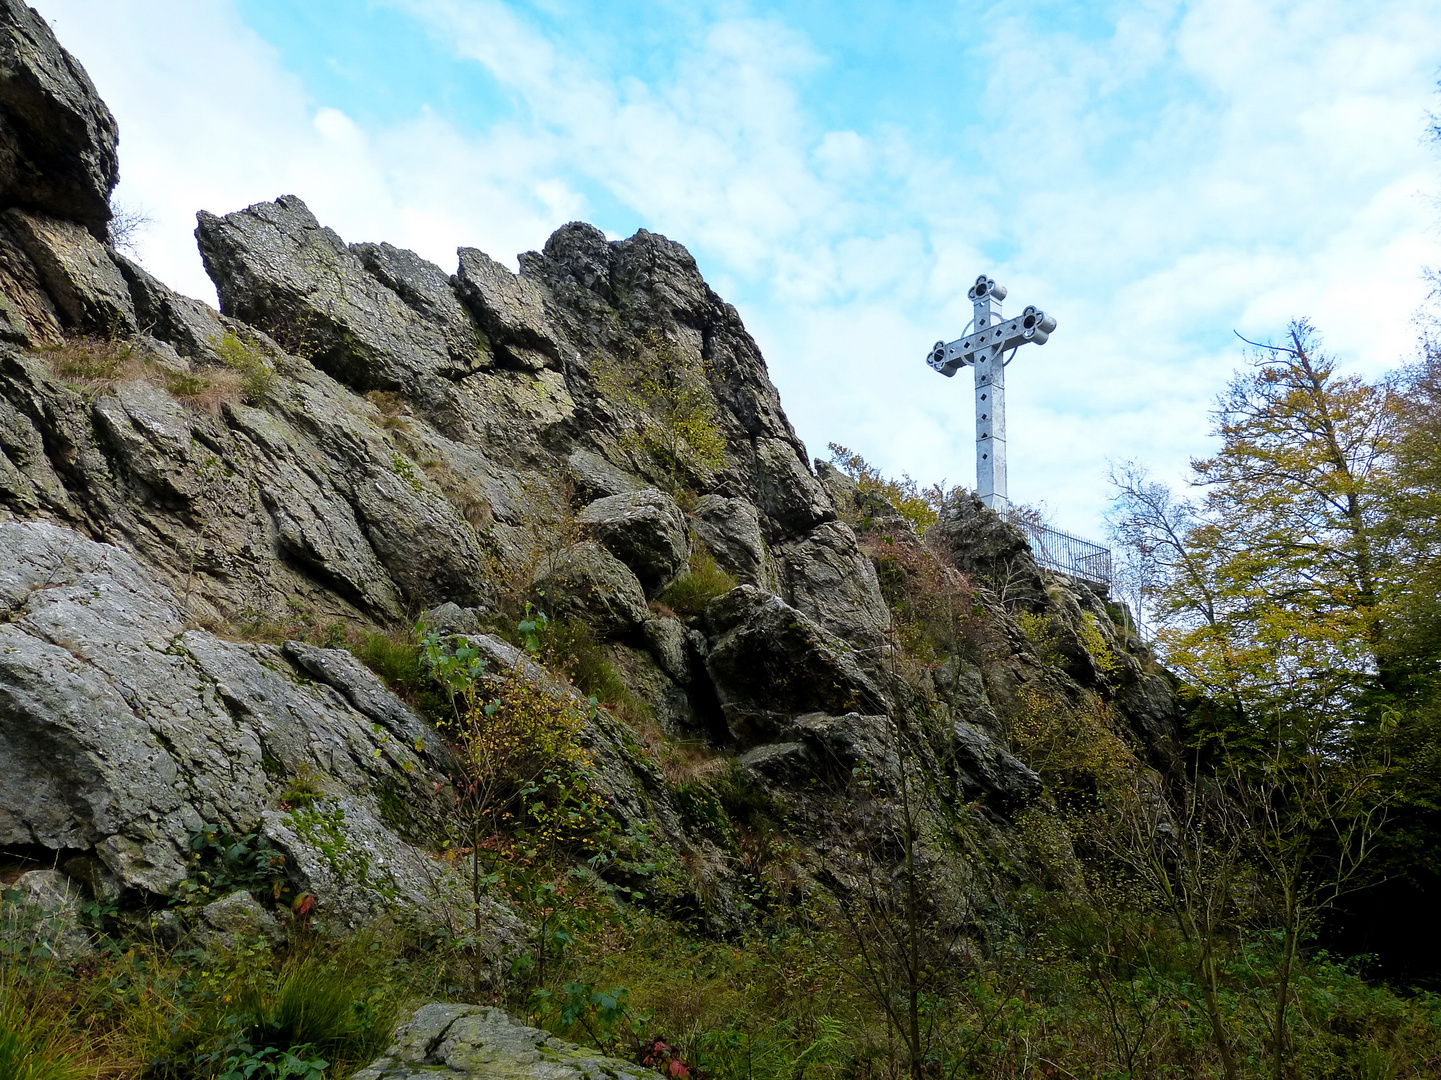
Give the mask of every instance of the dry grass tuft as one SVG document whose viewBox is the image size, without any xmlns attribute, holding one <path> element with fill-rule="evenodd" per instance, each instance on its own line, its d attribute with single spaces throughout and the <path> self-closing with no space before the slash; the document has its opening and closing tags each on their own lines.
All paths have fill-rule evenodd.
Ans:
<svg viewBox="0 0 1441 1080">
<path fill-rule="evenodd" d="M 410 418 L 413 414 L 407 402 L 399 395 L 391 391 L 371 390 L 363 396 L 381 412 L 380 426 L 385 429 L 408 432 L 411 428 Z"/>
<path fill-rule="evenodd" d="M 494 513 L 481 485 L 477 481 L 465 479 L 458 475 L 449 463 L 440 459 L 422 458 L 419 464 L 471 526 L 479 532 L 485 532 L 495 523 Z"/>
<path fill-rule="evenodd" d="M 57 378 L 68 385 L 90 394 L 109 393 L 123 383 L 138 381 L 161 387 L 187 407 L 217 415 L 224 404 L 245 399 L 246 375 L 230 367 L 196 371 L 179 371 L 165 365 L 134 340 L 115 340 L 86 337 L 71 337 L 58 344 L 46 345 L 34 351 L 46 360 Z"/>
<path fill-rule="evenodd" d="M 670 787 L 676 788 L 684 784 L 695 784 L 721 777 L 729 773 L 731 758 L 703 742 L 678 742 L 669 740 L 656 725 L 651 724 L 652 731 L 642 732 L 656 751 L 656 757 Z"/>
<path fill-rule="evenodd" d="M 106 391 L 118 383 L 140 378 L 147 367 L 144 354 L 137 350 L 133 342 L 80 337 L 74 337 L 57 344 L 44 345 L 34 351 L 47 360 L 57 377 L 71 385 L 87 391 Z"/>
</svg>

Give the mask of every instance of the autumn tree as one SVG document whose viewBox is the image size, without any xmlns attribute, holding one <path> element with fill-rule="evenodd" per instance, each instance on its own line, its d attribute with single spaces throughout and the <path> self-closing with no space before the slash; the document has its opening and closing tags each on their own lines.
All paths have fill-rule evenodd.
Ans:
<svg viewBox="0 0 1441 1080">
<path fill-rule="evenodd" d="M 1441 654 L 1441 341 L 1429 325 L 1422 341 L 1423 358 L 1406 379 L 1398 396 L 1398 435 L 1395 448 L 1396 468 L 1392 494 L 1394 543 L 1398 562 L 1406 571 L 1398 577 L 1395 601 L 1394 652 L 1412 679 L 1436 672 L 1435 658 Z"/>
<path fill-rule="evenodd" d="M 1213 410 L 1218 453 L 1192 462 L 1194 497 L 1178 496 L 1131 465 L 1117 469 L 1112 528 L 1153 608 L 1157 642 L 1168 665 L 1201 693 L 1189 735 L 1198 755 L 1193 783 L 1205 787 L 1224 816 L 1176 814 L 1175 851 L 1226 851 L 1225 867 L 1246 866 L 1265 884 L 1266 902 L 1253 905 L 1248 920 L 1273 935 L 1272 995 L 1263 1015 L 1269 1034 L 1270 1074 L 1278 1080 L 1287 1072 L 1292 977 L 1302 944 L 1346 892 L 1362 884 L 1394 793 L 1386 783 L 1395 718 L 1388 712 L 1380 739 L 1363 738 L 1369 704 L 1398 684 L 1393 630 L 1406 574 L 1398 569 L 1397 480 L 1398 398 L 1392 387 L 1338 374 L 1333 361 L 1315 350 L 1312 328 L 1298 321 L 1284 346 L 1258 346 L 1250 368 L 1233 379 Z M 1186 898 L 1182 914 L 1225 906 L 1233 886 L 1207 861 L 1171 860 L 1192 873 L 1167 894 Z M 1138 851 L 1157 844 L 1155 836 L 1137 836 Z M 1216 1025 L 1218 1045 L 1225 1047 L 1228 1036 Z M 1207 925 L 1192 918 L 1199 941 Z"/>
<path fill-rule="evenodd" d="M 1300 321 L 1292 325 L 1287 345 L 1259 347 L 1250 371 L 1239 373 L 1219 399 L 1213 417 L 1222 448 L 1213 456 L 1191 463 L 1199 499 L 1176 498 L 1135 471 L 1122 470 L 1113 525 L 1122 544 L 1143 553 L 1150 570 L 1161 646 L 1169 664 L 1207 694 L 1230 705 L 1251 724 L 1275 730 L 1276 721 L 1340 718 L 1367 686 L 1393 678 L 1387 624 L 1395 590 L 1393 535 L 1387 524 L 1393 497 L 1397 404 L 1391 388 L 1337 373 L 1333 361 L 1314 350 L 1312 328 Z"/>
</svg>

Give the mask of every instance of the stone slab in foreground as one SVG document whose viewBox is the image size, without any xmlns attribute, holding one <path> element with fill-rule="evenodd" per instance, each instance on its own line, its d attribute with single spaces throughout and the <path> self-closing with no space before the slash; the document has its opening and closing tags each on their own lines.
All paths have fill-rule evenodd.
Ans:
<svg viewBox="0 0 1441 1080">
<path fill-rule="evenodd" d="M 395 1044 L 381 1058 L 354 1076 L 352 1080 L 443 1080 L 447 1078 L 487 1078 L 523 1080 L 660 1080 L 659 1074 L 629 1062 L 600 1055 L 538 1029 L 519 1024 L 500 1008 L 440 1003 L 423 1006 L 397 1031 Z"/>
</svg>

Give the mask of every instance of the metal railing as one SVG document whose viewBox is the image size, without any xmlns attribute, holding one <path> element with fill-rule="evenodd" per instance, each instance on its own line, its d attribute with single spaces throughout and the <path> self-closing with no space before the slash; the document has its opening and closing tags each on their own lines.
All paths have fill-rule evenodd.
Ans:
<svg viewBox="0 0 1441 1080">
<path fill-rule="evenodd" d="M 1110 549 L 1042 524 L 1018 517 L 1011 519 L 1026 536 L 1038 566 L 1103 588 L 1109 589 L 1112 579 L 1112 562 Z"/>
</svg>

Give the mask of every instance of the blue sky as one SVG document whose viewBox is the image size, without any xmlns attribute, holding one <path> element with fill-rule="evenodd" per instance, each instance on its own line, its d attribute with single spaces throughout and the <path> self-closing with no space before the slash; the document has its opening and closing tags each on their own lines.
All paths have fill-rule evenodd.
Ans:
<svg viewBox="0 0 1441 1080">
<path fill-rule="evenodd" d="M 569 219 L 590 220 L 617 238 L 644 226 L 684 243 L 760 342 L 792 420 L 814 455 L 840 440 L 888 470 L 928 481 L 973 482 L 973 424 L 968 373 L 945 381 L 922 362 L 932 341 L 959 336 L 970 314 L 964 289 L 983 270 L 1010 287 L 1009 309 L 1035 302 L 1061 322 L 1047 346 L 1023 350 L 1008 372 L 1012 499 L 1044 505 L 1059 526 L 1099 537 L 1109 460 L 1136 459 L 1179 481 L 1189 457 L 1207 452 L 1208 406 L 1244 355 L 1232 332 L 1276 338 L 1291 317 L 1310 316 L 1343 366 L 1375 376 L 1409 359 L 1423 266 L 1437 264 L 1441 160 L 1425 136 L 1441 70 L 1441 0 L 1147 0 L 1107 4 L 1051 0 L 750 3 L 746 0 L 305 0 L 32 0 L 90 72 L 120 122 L 122 183 L 116 198 L 154 219 L 140 239 L 141 260 L 176 288 L 214 301 L 190 236 L 196 209 L 223 212 L 292 192 L 350 241 L 390 239 L 453 269 L 457 245 L 474 245 L 509 263 Z"/>
</svg>

